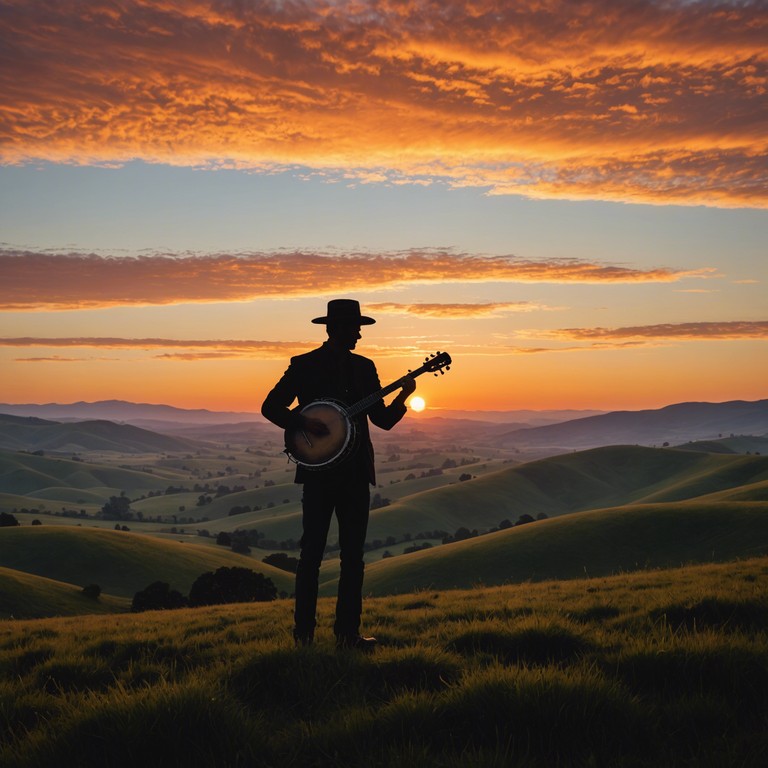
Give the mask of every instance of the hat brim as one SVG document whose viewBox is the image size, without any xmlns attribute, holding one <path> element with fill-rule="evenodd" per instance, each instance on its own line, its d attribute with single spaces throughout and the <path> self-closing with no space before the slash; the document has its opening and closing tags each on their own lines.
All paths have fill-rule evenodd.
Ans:
<svg viewBox="0 0 768 768">
<path fill-rule="evenodd" d="M 326 316 L 312 319 L 311 323 L 318 324 L 322 324 L 326 325 L 330 322 L 346 322 L 357 323 L 362 326 L 365 325 L 371 325 L 376 323 L 375 319 L 365 316 L 334 317 L 330 319 Z"/>
</svg>

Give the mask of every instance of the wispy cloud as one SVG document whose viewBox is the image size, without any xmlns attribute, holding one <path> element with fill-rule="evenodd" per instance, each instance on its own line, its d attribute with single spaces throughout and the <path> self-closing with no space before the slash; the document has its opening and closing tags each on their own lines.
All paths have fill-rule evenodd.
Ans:
<svg viewBox="0 0 768 768">
<path fill-rule="evenodd" d="M 626 339 L 669 340 L 669 339 L 702 340 L 768 339 L 768 321 L 712 321 L 707 322 L 672 323 L 612 328 L 574 328 L 562 329 L 550 332 L 551 337 L 574 340 Z"/>
<path fill-rule="evenodd" d="M 259 340 L 137 338 L 104 337 L 0 337 L 0 346 L 30 348 L 34 347 L 57 348 L 94 348 L 151 351 L 170 349 L 197 350 L 193 352 L 166 353 L 156 356 L 177 359 L 196 359 L 239 356 L 280 358 L 305 352 L 315 346 L 312 342 L 270 341 Z M 40 361 L 54 358 L 35 358 Z"/>
<path fill-rule="evenodd" d="M 70 363 L 91 362 L 95 359 L 105 361 L 114 361 L 116 358 L 103 358 L 81 357 L 66 357 L 55 355 L 51 356 L 45 357 L 34 357 L 16 358 L 13 362 L 27 363 Z"/>
<path fill-rule="evenodd" d="M 456 303 L 413 303 L 409 304 L 390 302 L 368 303 L 365 308 L 373 312 L 388 314 L 400 314 L 445 319 L 461 319 L 497 317 L 508 313 L 529 312 L 554 309 L 534 302 L 522 301 L 517 302 Z"/>
<path fill-rule="evenodd" d="M 367 344 L 364 352 L 376 358 L 391 357 L 416 358 L 434 350 L 435 345 L 449 349 L 458 357 L 482 356 L 527 355 L 561 352 L 579 352 L 656 346 L 673 341 L 740 340 L 768 340 L 768 321 L 718 321 L 662 324 L 612 328 L 575 328 L 521 331 L 510 337 L 496 335 L 481 346 L 447 338 L 440 341 L 421 339 L 382 346 Z M 162 360 L 193 361 L 246 358 L 251 359 L 282 359 L 308 351 L 317 345 L 317 341 L 275 341 L 244 339 L 192 339 L 101 337 L 0 337 L 0 347 L 33 348 L 84 348 L 128 350 L 149 353 L 151 357 Z M 105 360 L 113 358 L 82 358 L 51 355 L 17 358 L 17 362 L 76 362 L 98 359 Z M 524 338 L 557 341 L 557 346 L 527 346 L 510 342 Z"/>
<path fill-rule="evenodd" d="M 335 254 L 297 252 L 226 254 L 183 256 L 163 254 L 133 257 L 115 257 L 78 253 L 54 254 L 46 252 L 0 250 L 0 271 L 4 279 L 0 310 L 78 309 L 128 305 L 146 305 L 203 302 L 247 301 L 255 299 L 322 295 L 411 284 L 512 282 L 521 283 L 619 283 L 674 282 L 687 277 L 706 277 L 714 274 L 714 269 L 678 270 L 663 267 L 644 269 L 572 259 L 533 261 L 510 256 L 488 256 L 447 251 L 427 250 L 392 253 L 357 253 Z"/>
<path fill-rule="evenodd" d="M 4 100 L 0 124 L 0 142 L 6 163 L 42 159 L 58 162 L 118 164 L 135 158 L 171 164 L 258 169 L 307 168 L 334 178 L 373 183 L 429 183 L 440 178 L 453 185 L 481 185 L 498 194 L 732 206 L 768 206 L 766 115 L 768 13 L 763 2 L 644 0 L 619 4 L 615 0 L 479 1 L 315 0 L 245 3 L 228 0 L 144 0 L 38 3 L 2 0 L 4 61 L 0 76 Z"/>
<path fill-rule="evenodd" d="M 0 347 L 58 349 L 56 348 L 110 349 L 149 353 L 150 358 L 162 360 L 193 361 L 224 359 L 282 359 L 306 352 L 317 346 L 317 341 L 272 341 L 245 339 L 180 339 L 158 338 L 96 337 L 0 337 Z M 431 351 L 435 340 L 381 346 L 366 344 L 366 352 L 377 357 L 417 357 Z M 106 357 L 64 357 L 57 355 L 17 358 L 17 362 L 81 362 L 85 360 L 114 360 Z"/>
</svg>

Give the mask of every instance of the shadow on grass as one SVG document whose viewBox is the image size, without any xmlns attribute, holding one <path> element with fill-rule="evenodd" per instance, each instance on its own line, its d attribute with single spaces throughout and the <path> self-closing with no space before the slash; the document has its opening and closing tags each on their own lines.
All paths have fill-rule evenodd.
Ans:
<svg viewBox="0 0 768 768">
<path fill-rule="evenodd" d="M 438 691 L 457 680 L 461 673 L 459 660 L 443 652 L 412 649 L 392 650 L 370 656 L 359 653 L 329 653 L 313 648 L 298 650 L 291 649 L 272 651 L 244 661 L 234 669 L 229 681 L 229 689 L 239 699 L 252 708 L 274 716 L 293 719 L 325 720 L 337 709 L 359 706 L 378 707 L 404 691 Z"/>
<path fill-rule="evenodd" d="M 596 674 L 551 670 L 501 669 L 497 667 L 475 675 L 441 693 L 405 693 L 375 712 L 357 713 L 352 717 L 342 718 L 313 733 L 315 747 L 323 751 L 333 749 L 343 765 L 385 764 L 391 745 L 396 743 L 416 753 L 434 755 L 433 765 L 447 765 L 446 758 L 489 750 L 495 754 L 499 765 L 526 765 L 551 766 L 602 765 L 607 757 L 629 752 L 639 754 L 645 739 L 638 729 L 643 721 L 636 701 L 619 685 Z"/>
<path fill-rule="evenodd" d="M 577 661 L 592 648 L 591 644 L 581 637 L 560 626 L 554 625 L 546 628 L 527 628 L 511 632 L 491 629 L 473 629 L 453 638 L 446 646 L 447 650 L 459 653 L 465 656 L 487 655 L 498 659 L 506 664 L 548 665 L 552 664 L 563 665 Z"/>
<path fill-rule="evenodd" d="M 79 706 L 62 717 L 55 726 L 27 739 L 13 764 L 37 768 L 60 768 L 64 765 L 110 768 L 135 768 L 139 766 L 160 766 L 172 768 L 217 768 L 221 766 L 251 768 L 275 765 L 268 738 L 259 719 L 250 717 L 231 699 L 221 696 L 216 687 L 195 682 L 190 684 L 162 686 L 140 691 L 115 690 L 109 697 L 94 695 L 84 698 Z"/>
<path fill-rule="evenodd" d="M 677 630 L 684 629 L 692 631 L 711 630 L 730 632 L 751 632 L 764 630 L 768 625 L 768 603 L 764 601 L 752 600 L 735 601 L 716 598 L 707 598 L 694 603 L 674 604 L 658 609 L 651 614 L 652 618 L 666 621 L 671 628 Z"/>
</svg>

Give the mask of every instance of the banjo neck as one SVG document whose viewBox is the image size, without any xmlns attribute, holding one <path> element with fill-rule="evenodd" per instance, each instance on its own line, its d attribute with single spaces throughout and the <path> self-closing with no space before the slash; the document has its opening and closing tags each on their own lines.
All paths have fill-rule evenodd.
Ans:
<svg viewBox="0 0 768 768">
<path fill-rule="evenodd" d="M 451 359 L 449 353 L 439 352 L 425 359 L 425 363 L 416 370 L 409 373 L 377 391 L 367 396 L 346 409 L 347 414 L 351 418 L 364 413 L 389 394 L 402 386 L 407 378 L 415 378 L 427 372 L 433 372 L 437 377 L 438 373 L 444 374 L 444 369 L 448 370 L 451 363 Z"/>
</svg>

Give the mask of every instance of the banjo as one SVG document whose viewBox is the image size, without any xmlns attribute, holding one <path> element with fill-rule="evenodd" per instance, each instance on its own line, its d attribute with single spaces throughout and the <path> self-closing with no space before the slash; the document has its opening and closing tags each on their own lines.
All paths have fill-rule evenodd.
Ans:
<svg viewBox="0 0 768 768">
<path fill-rule="evenodd" d="M 299 411 L 303 415 L 323 422 L 327 430 L 326 434 L 316 435 L 299 428 L 290 428 L 285 431 L 285 452 L 290 460 L 306 469 L 313 470 L 324 470 L 337 465 L 345 459 L 354 448 L 356 436 L 355 417 L 364 413 L 387 395 L 402 386 L 407 377 L 416 377 L 427 372 L 444 374 L 451 364 L 451 358 L 447 352 L 438 352 L 425 359 L 424 365 L 350 406 L 331 398 L 314 400 Z"/>
</svg>

